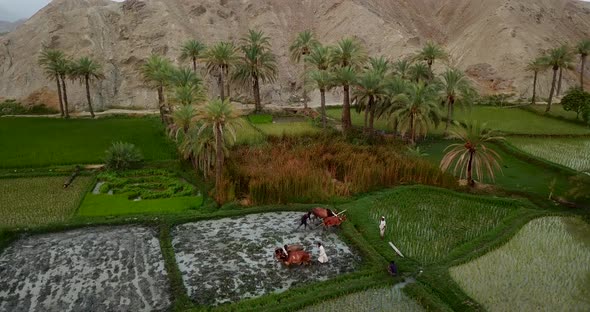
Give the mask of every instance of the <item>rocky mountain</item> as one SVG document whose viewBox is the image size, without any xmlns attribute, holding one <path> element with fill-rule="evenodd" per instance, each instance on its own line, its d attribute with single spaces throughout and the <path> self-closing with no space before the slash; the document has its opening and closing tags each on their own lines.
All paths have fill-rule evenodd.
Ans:
<svg viewBox="0 0 590 312">
<path fill-rule="evenodd" d="M 301 67 L 288 61 L 288 46 L 300 30 L 313 29 L 323 43 L 330 44 L 346 36 L 354 36 L 364 43 L 371 55 L 383 54 L 393 59 L 410 54 L 429 39 L 443 44 L 452 56 L 451 65 L 465 69 L 483 92 L 500 92 L 526 96 L 530 91 L 532 75 L 524 72 L 525 63 L 541 51 L 566 42 L 572 43 L 590 36 L 590 5 L 576 0 L 326 0 L 128 0 L 120 3 L 107 0 L 55 0 L 14 31 L 0 38 L 0 98 L 24 98 L 33 93 L 39 98 L 48 98 L 47 102 L 55 103 L 54 83 L 48 81 L 37 64 L 37 56 L 43 45 L 63 50 L 73 57 L 90 55 L 102 63 L 107 78 L 93 88 L 93 98 L 98 108 L 117 107 L 156 107 L 157 100 L 154 91 L 144 88 L 139 70 L 143 60 L 152 53 L 160 53 L 172 59 L 178 64 L 179 46 L 188 39 L 196 38 L 210 44 L 223 40 L 237 40 L 250 28 L 263 29 L 272 39 L 273 49 L 279 58 L 280 75 L 277 83 L 263 86 L 263 95 L 267 102 L 284 103 L 300 90 L 299 78 Z M 78 108 L 84 109 L 84 89 L 76 84 L 69 87 L 70 98 Z M 540 93 L 548 93 L 549 72 L 541 78 Z M 576 83 L 576 71 L 565 75 L 567 85 Z M 210 92 L 217 92 L 212 83 Z"/>
<path fill-rule="evenodd" d="M 25 22 L 23 21 L 25 20 L 19 20 L 14 22 L 2 21 L 0 19 L 0 34 L 4 34 L 10 32 L 14 30 L 20 25 Z"/>
</svg>

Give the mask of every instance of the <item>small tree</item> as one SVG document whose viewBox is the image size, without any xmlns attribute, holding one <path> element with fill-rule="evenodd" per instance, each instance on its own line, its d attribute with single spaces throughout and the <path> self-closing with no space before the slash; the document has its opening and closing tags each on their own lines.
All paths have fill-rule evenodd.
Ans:
<svg viewBox="0 0 590 312">
<path fill-rule="evenodd" d="M 480 125 L 476 122 L 466 124 L 462 124 L 455 122 L 455 128 L 451 130 L 449 138 L 462 141 L 460 143 L 452 144 L 445 149 L 447 152 L 441 161 L 440 165 L 441 171 L 447 171 L 454 164 L 454 173 L 460 177 L 465 177 L 470 186 L 474 186 L 473 171 L 478 179 L 482 180 L 485 173 L 493 180 L 495 176 L 495 170 L 502 170 L 498 161 L 501 158 L 497 152 L 485 145 L 489 142 L 503 140 L 504 138 L 496 135 L 494 131 L 486 128 L 485 124 Z"/>
<path fill-rule="evenodd" d="M 162 122 L 166 122 L 165 115 L 165 98 L 164 89 L 169 83 L 172 70 L 172 66 L 169 60 L 155 54 L 150 56 L 141 68 L 144 80 L 148 85 L 149 87 L 157 89 L 158 97 L 158 103 Z"/>
<path fill-rule="evenodd" d="M 307 71 L 306 66 L 305 57 L 310 54 L 312 49 L 320 43 L 314 37 L 313 31 L 307 30 L 300 33 L 289 48 L 291 61 L 295 63 L 299 63 L 303 58 L 303 88 L 304 108 L 308 109 L 307 108 L 307 102 L 306 83 L 305 79 L 307 75 Z"/>
<path fill-rule="evenodd" d="M 115 142 L 106 152 L 105 161 L 105 165 L 107 169 L 119 170 L 124 170 L 137 167 L 139 166 L 143 159 L 141 152 L 133 144 L 122 142 Z"/>
<path fill-rule="evenodd" d="M 182 46 L 181 53 L 181 57 L 180 55 L 181 60 L 185 60 L 189 59 L 192 60 L 193 70 L 196 74 L 197 68 L 197 60 L 202 57 L 206 49 L 206 45 L 201 42 L 197 40 L 189 40 Z"/>
<path fill-rule="evenodd" d="M 64 106 L 61 83 L 60 82 L 60 68 L 59 64 L 65 59 L 65 55 L 62 51 L 44 48 L 39 56 L 38 63 L 43 67 L 48 78 L 55 81 L 57 85 L 57 90 L 59 98 L 61 118 L 62 117 L 68 116 L 67 112 L 64 110 Z"/>
<path fill-rule="evenodd" d="M 95 117 L 90 94 L 90 81 L 95 80 L 101 80 L 105 78 L 100 65 L 91 59 L 87 57 L 83 57 L 76 61 L 72 65 L 72 77 L 80 80 L 80 83 L 84 83 L 86 88 L 87 104 L 88 104 L 90 113 L 93 119 Z"/>
<path fill-rule="evenodd" d="M 590 93 L 582 91 L 582 89 L 578 88 L 572 88 L 567 92 L 566 96 L 562 99 L 561 103 L 565 111 L 572 111 L 577 113 L 576 118 L 579 119 L 580 115 L 584 113 L 586 110 L 590 109 Z"/>
</svg>

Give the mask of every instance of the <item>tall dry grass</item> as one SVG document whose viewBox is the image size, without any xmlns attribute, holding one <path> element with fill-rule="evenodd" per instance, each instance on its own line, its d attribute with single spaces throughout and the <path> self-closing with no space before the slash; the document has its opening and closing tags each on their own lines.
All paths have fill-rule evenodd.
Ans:
<svg viewBox="0 0 590 312">
<path fill-rule="evenodd" d="M 443 173 L 435 166 L 425 160 L 405 155 L 400 149 L 390 145 L 357 146 L 332 137 L 322 139 L 290 138 L 275 139 L 270 145 L 254 147 L 242 147 L 233 151 L 227 168 L 226 177 L 234 187 L 230 188 L 238 198 L 246 198 L 253 204 L 269 204 L 295 202 L 314 202 L 323 201 L 339 196 L 347 196 L 402 184 L 422 184 L 447 187 L 456 186 L 456 180 L 451 176 Z"/>
</svg>

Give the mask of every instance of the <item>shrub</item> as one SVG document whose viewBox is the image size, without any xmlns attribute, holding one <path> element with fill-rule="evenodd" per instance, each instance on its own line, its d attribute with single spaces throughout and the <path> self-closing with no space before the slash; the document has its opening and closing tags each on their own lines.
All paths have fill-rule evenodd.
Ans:
<svg viewBox="0 0 590 312">
<path fill-rule="evenodd" d="M 577 113 L 576 118 L 579 119 L 581 113 L 585 121 L 588 121 L 587 117 L 590 112 L 590 93 L 586 92 L 579 88 L 571 88 L 566 95 L 561 101 L 562 106 L 565 111 L 572 111 Z"/>
<path fill-rule="evenodd" d="M 123 170 L 138 167 L 142 161 L 143 157 L 140 151 L 134 145 L 130 143 L 120 142 L 116 142 L 106 151 L 105 164 L 108 169 L 119 170 Z"/>
<path fill-rule="evenodd" d="M 29 114 L 33 115 L 52 114 L 59 112 L 54 109 L 49 108 L 43 104 L 36 105 L 28 107 L 23 106 L 15 100 L 11 99 L 0 103 L 0 116 L 5 115 L 22 115 Z"/>
</svg>

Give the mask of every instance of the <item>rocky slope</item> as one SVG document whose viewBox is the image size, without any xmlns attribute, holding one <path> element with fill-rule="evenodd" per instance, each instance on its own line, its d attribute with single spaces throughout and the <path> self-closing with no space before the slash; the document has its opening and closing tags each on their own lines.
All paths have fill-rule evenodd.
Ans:
<svg viewBox="0 0 590 312">
<path fill-rule="evenodd" d="M 271 36 L 274 51 L 279 57 L 280 78 L 277 84 L 264 86 L 263 95 L 267 101 L 283 103 L 298 92 L 300 67 L 289 62 L 287 47 L 298 31 L 313 29 L 323 43 L 333 43 L 345 36 L 355 36 L 365 44 L 371 55 L 384 54 L 394 59 L 414 52 L 427 40 L 435 40 L 444 45 L 452 55 L 452 64 L 468 71 L 482 91 L 528 94 L 531 76 L 523 71 L 524 63 L 541 51 L 563 42 L 574 42 L 590 35 L 590 5 L 573 0 L 490 0 L 482 1 L 460 0 L 321 0 L 130 0 L 120 3 L 104 0 L 54 0 L 16 30 L 0 38 L 0 98 L 24 98 L 34 92 L 48 98 L 55 97 L 54 84 L 47 80 L 37 64 L 37 56 L 43 45 L 63 50 L 73 57 L 89 55 L 103 63 L 107 78 L 92 89 L 97 108 L 118 107 L 154 108 L 157 100 L 153 91 L 143 87 L 139 69 L 143 60 L 152 53 L 161 53 L 178 63 L 179 47 L 186 39 L 196 38 L 210 44 L 220 40 L 236 40 L 250 28 L 261 29 Z M 69 88 L 71 100 L 79 108 L 84 109 L 84 89 L 76 83 Z M 547 92 L 549 74 L 541 79 L 541 92 Z M 575 84 L 576 72 L 565 75 L 568 83 Z"/>
<path fill-rule="evenodd" d="M 25 22 L 23 21 L 25 20 L 17 20 L 19 21 L 12 22 L 4 21 L 0 21 L 0 34 L 4 34 L 10 32 L 14 30 L 20 25 Z"/>
</svg>

